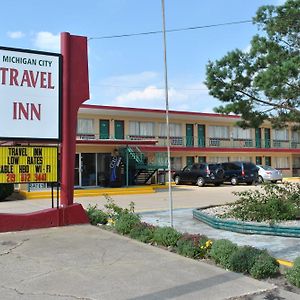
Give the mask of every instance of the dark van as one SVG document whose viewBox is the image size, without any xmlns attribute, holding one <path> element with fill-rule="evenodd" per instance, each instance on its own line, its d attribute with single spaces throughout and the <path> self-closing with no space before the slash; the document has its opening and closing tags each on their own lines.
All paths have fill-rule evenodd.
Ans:
<svg viewBox="0 0 300 300">
<path fill-rule="evenodd" d="M 216 187 L 223 183 L 223 179 L 224 171 L 220 164 L 216 164 L 212 163 L 211 164 L 205 163 L 194 163 L 193 165 L 189 165 L 185 167 L 180 171 L 175 172 L 173 176 L 174 181 L 176 185 L 190 183 L 195 184 L 201 187 L 207 184 L 214 184 Z"/>
<path fill-rule="evenodd" d="M 236 161 L 232 161 L 234 162 L 229 162 L 221 163 L 222 167 L 224 170 L 224 182 L 229 182 L 233 185 L 236 185 L 240 183 L 245 183 L 249 185 L 253 185 L 252 184 L 257 182 L 258 178 L 258 170 L 255 164 L 254 164 L 250 162 Z"/>
</svg>

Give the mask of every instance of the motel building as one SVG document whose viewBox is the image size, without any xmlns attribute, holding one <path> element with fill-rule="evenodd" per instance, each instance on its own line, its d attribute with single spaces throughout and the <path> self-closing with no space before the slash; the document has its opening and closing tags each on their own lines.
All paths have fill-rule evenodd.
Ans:
<svg viewBox="0 0 300 300">
<path fill-rule="evenodd" d="M 164 182 L 166 178 L 167 162 L 167 135 L 165 117 L 165 110 L 118 107 L 111 106 L 89 105 L 84 104 L 79 109 L 77 127 L 75 174 L 75 187 L 113 187 Z M 228 116 L 212 113 L 208 113 L 177 111 L 169 111 L 170 133 L 171 168 L 174 171 L 194 162 L 206 162 L 211 163 L 233 161 L 250 161 L 257 164 L 265 164 L 281 170 L 284 176 L 300 176 L 300 131 L 293 130 L 293 123 L 282 129 L 273 129 L 269 123 L 265 123 L 259 128 L 242 129 L 235 124 L 241 118 L 233 115 Z"/>
</svg>

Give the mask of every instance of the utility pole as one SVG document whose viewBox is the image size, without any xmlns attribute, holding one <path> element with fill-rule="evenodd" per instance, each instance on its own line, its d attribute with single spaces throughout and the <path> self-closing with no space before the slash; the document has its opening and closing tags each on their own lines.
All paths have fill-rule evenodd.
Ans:
<svg viewBox="0 0 300 300">
<path fill-rule="evenodd" d="M 164 70 L 165 92 L 165 97 L 166 115 L 166 119 L 167 141 L 167 151 L 168 173 L 168 190 L 169 204 L 170 224 L 172 228 L 173 226 L 173 201 L 172 196 L 171 175 L 171 169 L 170 148 L 170 136 L 169 115 L 169 109 L 168 88 L 168 82 L 167 61 L 166 39 L 165 18 L 165 4 L 164 0 L 162 0 L 162 15 L 163 37 L 164 59 Z"/>
</svg>

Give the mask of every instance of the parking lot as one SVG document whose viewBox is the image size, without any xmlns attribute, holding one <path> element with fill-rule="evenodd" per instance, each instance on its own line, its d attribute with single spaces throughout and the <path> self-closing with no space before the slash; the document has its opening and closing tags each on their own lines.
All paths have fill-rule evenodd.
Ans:
<svg viewBox="0 0 300 300">
<path fill-rule="evenodd" d="M 191 185 L 172 186 L 172 196 L 174 209 L 183 208 L 194 208 L 212 205 L 218 205 L 233 202 L 237 199 L 233 194 L 233 191 L 254 190 L 259 188 L 259 186 L 255 186 L 239 185 L 240 186 L 223 185 L 219 187 L 211 186 L 199 187 Z M 126 194 L 126 190 L 124 188 L 124 194 L 112 196 L 113 201 L 118 205 L 122 207 L 129 207 L 130 202 L 134 202 L 136 212 L 169 210 L 169 194 L 167 189 L 158 189 L 156 193 L 150 194 Z M 33 200 L 24 200 L 0 202 L 0 212 L 5 213 L 25 213 L 47 208 L 51 206 L 51 199 L 35 199 Z M 89 205 L 96 205 L 102 209 L 107 202 L 107 200 L 104 196 L 96 196 L 94 197 L 79 197 L 74 200 L 74 202 L 81 203 L 85 208 Z"/>
</svg>

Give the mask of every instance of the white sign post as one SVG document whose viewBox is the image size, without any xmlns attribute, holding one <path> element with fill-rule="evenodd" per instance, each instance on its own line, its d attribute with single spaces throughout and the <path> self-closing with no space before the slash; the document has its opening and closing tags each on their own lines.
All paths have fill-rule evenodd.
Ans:
<svg viewBox="0 0 300 300">
<path fill-rule="evenodd" d="M 30 140 L 60 140 L 60 124 L 61 102 L 61 55 L 52 53 L 0 47 L 0 140 L 8 139 L 13 140 L 23 139 Z"/>
</svg>

